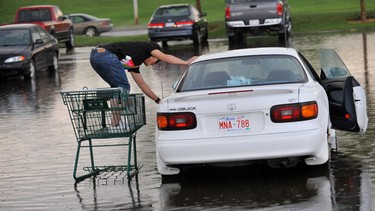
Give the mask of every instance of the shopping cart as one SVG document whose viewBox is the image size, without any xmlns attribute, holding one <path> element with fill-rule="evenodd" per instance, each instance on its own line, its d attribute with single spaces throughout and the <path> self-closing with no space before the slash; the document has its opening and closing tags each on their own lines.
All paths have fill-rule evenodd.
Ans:
<svg viewBox="0 0 375 211">
<path fill-rule="evenodd" d="M 86 88 L 79 91 L 67 91 L 61 92 L 62 98 L 64 103 L 67 107 L 73 128 L 78 144 L 74 167 L 73 176 L 76 181 L 80 181 L 104 171 L 119 171 L 126 172 L 127 178 L 130 179 L 138 173 L 140 166 L 137 165 L 136 138 L 136 131 L 146 124 L 144 98 L 143 94 L 129 94 L 121 88 L 107 88 L 90 90 Z M 127 156 L 127 163 L 123 165 L 111 165 L 96 166 L 94 158 L 94 147 L 109 147 L 112 146 L 124 146 L 128 147 Z M 89 148 L 89 165 L 83 168 L 84 172 L 89 172 L 77 177 L 77 167 L 80 159 L 80 152 L 83 147 Z M 99 139 L 106 140 L 110 138 L 119 138 L 117 142 L 100 142 Z M 120 125 L 116 127 L 112 125 L 112 121 L 116 122 L 115 118 L 120 119 Z M 123 139 L 120 137 L 128 137 L 128 139 Z"/>
</svg>

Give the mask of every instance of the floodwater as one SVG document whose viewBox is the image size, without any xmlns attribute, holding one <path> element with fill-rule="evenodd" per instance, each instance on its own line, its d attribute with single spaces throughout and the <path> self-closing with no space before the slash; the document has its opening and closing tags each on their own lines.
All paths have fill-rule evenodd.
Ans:
<svg viewBox="0 0 375 211">
<path fill-rule="evenodd" d="M 25 81 L 19 77 L 0 80 L 0 113 L 1 117 L 0 134 L 0 210 L 239 210 L 372 210 L 375 206 L 375 153 L 374 134 L 375 128 L 373 120 L 375 116 L 375 33 L 321 34 L 293 36 L 289 44 L 304 54 L 318 68 L 318 48 L 334 48 L 345 62 L 348 67 L 367 92 L 369 127 L 365 134 L 355 134 L 337 131 L 340 152 L 334 153 L 327 168 L 299 168 L 283 170 L 273 170 L 263 166 L 251 166 L 247 167 L 194 169 L 179 180 L 164 183 L 156 170 L 154 135 L 156 103 L 146 97 L 147 124 L 137 132 L 137 146 L 138 164 L 142 165 L 138 176 L 129 181 L 123 173 L 107 173 L 76 183 L 72 176 L 77 144 L 67 110 L 60 95 L 60 91 L 80 90 L 84 87 L 95 88 L 107 86 L 91 68 L 88 59 L 90 47 L 77 48 L 72 52 L 61 52 L 60 69 L 56 73 L 40 72 L 34 81 Z M 146 81 L 159 96 L 166 96 L 172 92 L 171 86 L 184 72 L 185 68 L 160 62 L 152 67 L 142 67 L 141 71 Z M 208 46 L 194 49 L 191 42 L 184 42 L 169 46 L 168 52 L 185 59 L 195 54 L 216 52 L 228 50 L 227 40 L 210 40 Z M 104 147 L 95 151 L 95 159 L 121 161 L 127 149 L 117 147 Z M 265 46 L 275 45 L 276 41 L 271 38 L 255 38 L 247 40 L 246 47 Z M 82 161 L 87 161 L 88 155 L 87 151 L 81 151 Z M 132 92 L 139 93 L 139 88 L 132 82 Z"/>
</svg>

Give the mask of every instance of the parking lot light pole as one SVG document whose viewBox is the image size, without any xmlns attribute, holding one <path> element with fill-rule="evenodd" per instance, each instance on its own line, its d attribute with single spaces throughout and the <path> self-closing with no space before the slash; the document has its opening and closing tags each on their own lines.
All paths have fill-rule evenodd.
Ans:
<svg viewBox="0 0 375 211">
<path fill-rule="evenodd" d="M 133 4 L 134 16 L 134 23 L 137 25 L 139 23 L 138 10 L 138 0 L 133 0 Z"/>
</svg>

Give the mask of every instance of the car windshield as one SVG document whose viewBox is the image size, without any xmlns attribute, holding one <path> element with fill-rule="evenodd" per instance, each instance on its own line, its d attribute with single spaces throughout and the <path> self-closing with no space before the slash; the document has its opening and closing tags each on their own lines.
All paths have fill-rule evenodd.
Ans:
<svg viewBox="0 0 375 211">
<path fill-rule="evenodd" d="M 156 18 L 163 17 L 167 17 L 184 16 L 189 16 L 189 11 L 188 7 L 184 6 L 180 6 L 176 7 L 172 7 L 160 8 L 155 12 L 154 17 L 158 17 Z"/>
<path fill-rule="evenodd" d="M 29 30 L 25 29 L 12 29 L 10 30 L 1 30 L 0 33 L 0 46 L 7 46 L 26 45 L 30 45 L 30 41 L 31 42 Z"/>
<path fill-rule="evenodd" d="M 306 75 L 301 64 L 299 63 L 297 59 L 291 56 L 275 55 L 255 56 L 237 57 L 220 59 L 198 62 L 191 65 L 182 78 L 177 88 L 177 92 L 221 88 L 245 86 L 264 85 L 288 83 L 303 83 L 307 81 Z"/>
</svg>

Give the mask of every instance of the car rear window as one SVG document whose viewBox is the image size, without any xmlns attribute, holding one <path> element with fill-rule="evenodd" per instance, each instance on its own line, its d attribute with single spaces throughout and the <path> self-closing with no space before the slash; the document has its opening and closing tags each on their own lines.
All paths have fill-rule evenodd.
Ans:
<svg viewBox="0 0 375 211">
<path fill-rule="evenodd" d="M 184 6 L 180 6 L 176 7 L 160 8 L 155 12 L 154 17 L 167 17 L 184 16 L 189 16 L 190 14 L 188 7 Z"/>
<path fill-rule="evenodd" d="M 296 58 L 291 56 L 277 55 L 269 55 L 265 56 L 256 56 L 238 57 L 212 60 L 199 62 L 191 65 L 182 78 L 177 90 L 179 92 L 208 89 L 221 88 L 244 86 L 267 85 L 273 84 L 294 83 L 301 83 L 306 82 L 307 78 L 303 68 Z"/>
<path fill-rule="evenodd" d="M 20 10 L 18 16 L 18 22 L 33 22 L 46 21 L 50 21 L 52 20 L 52 16 L 50 10 L 48 9 L 39 9 L 37 10 Z"/>
</svg>

